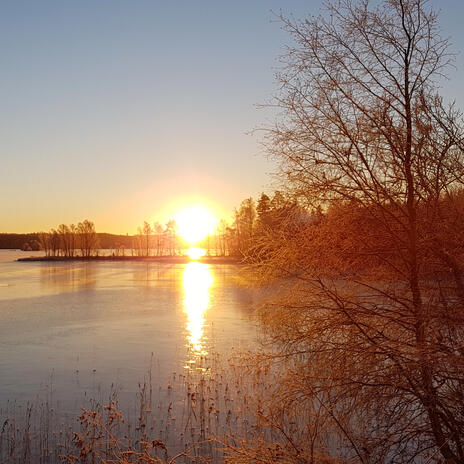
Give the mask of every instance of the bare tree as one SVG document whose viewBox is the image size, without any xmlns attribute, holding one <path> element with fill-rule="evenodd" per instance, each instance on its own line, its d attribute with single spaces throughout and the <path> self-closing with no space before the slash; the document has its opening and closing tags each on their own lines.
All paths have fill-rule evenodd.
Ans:
<svg viewBox="0 0 464 464">
<path fill-rule="evenodd" d="M 268 133 L 268 150 L 281 162 L 280 169 L 287 194 L 301 205 L 325 209 L 327 213 L 319 223 L 279 229 L 279 233 L 266 237 L 259 247 L 268 247 L 260 266 L 267 273 L 292 276 L 299 282 L 277 313 L 267 313 L 268 324 L 286 359 L 294 363 L 286 384 L 288 396 L 322 407 L 330 424 L 331 446 L 319 439 L 320 449 L 329 450 L 336 457 L 364 462 L 403 462 L 429 458 L 429 462 L 464 463 L 464 323 L 462 226 L 463 136 L 460 115 L 452 106 L 447 108 L 436 92 L 436 83 L 450 62 L 447 41 L 441 38 L 435 11 L 429 11 L 424 0 L 386 0 L 372 8 L 367 0 L 327 2 L 326 16 L 300 21 L 281 19 L 296 42 L 284 57 L 277 103 L 283 111 L 282 119 Z"/>
<path fill-rule="evenodd" d="M 143 242 L 143 237 L 144 237 L 142 228 L 138 226 L 137 231 L 137 233 L 134 238 L 133 243 L 133 249 L 135 249 L 135 252 L 136 256 L 143 256 L 143 247 L 144 249 Z"/>
<path fill-rule="evenodd" d="M 153 227 L 153 231 L 155 236 L 156 242 L 156 254 L 157 256 L 161 256 L 162 252 L 163 242 L 163 229 L 162 225 L 158 222 L 155 222 Z"/>
<path fill-rule="evenodd" d="M 74 257 L 77 248 L 77 240 L 78 228 L 75 224 L 71 224 L 69 227 L 69 255 L 70 257 Z"/>
<path fill-rule="evenodd" d="M 177 244 L 177 225 L 176 221 L 171 219 L 166 224 L 164 233 L 165 239 L 166 246 L 165 244 L 166 250 L 168 255 L 173 256 L 176 254 Z"/>
<path fill-rule="evenodd" d="M 151 226 L 148 222 L 144 221 L 144 223 L 142 231 L 145 238 L 145 256 L 149 256 L 149 251 L 151 247 L 151 238 L 152 230 Z"/>
<path fill-rule="evenodd" d="M 71 253 L 70 254 L 71 246 L 71 232 L 68 226 L 64 224 L 60 224 L 57 230 L 57 231 L 60 236 L 60 246 L 62 251 L 62 255 L 66 257 L 69 257 Z"/>
<path fill-rule="evenodd" d="M 51 229 L 50 234 L 50 244 L 51 254 L 54 256 L 59 256 L 60 244 L 60 236 L 57 230 L 53 229 Z"/>
<path fill-rule="evenodd" d="M 40 249 L 44 251 L 45 252 L 45 256 L 50 256 L 51 252 L 51 234 L 46 232 L 39 232 L 38 235 L 39 245 Z"/>
<path fill-rule="evenodd" d="M 77 232 L 78 234 L 81 253 L 83 257 L 88 257 L 92 256 L 92 253 L 97 249 L 98 245 L 98 241 L 94 223 L 88 220 L 83 220 L 85 221 L 79 223 L 77 227 Z"/>
</svg>

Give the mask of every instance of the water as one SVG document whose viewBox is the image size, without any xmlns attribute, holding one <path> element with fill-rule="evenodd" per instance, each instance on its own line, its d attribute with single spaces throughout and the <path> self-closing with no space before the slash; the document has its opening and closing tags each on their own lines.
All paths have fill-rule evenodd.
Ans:
<svg viewBox="0 0 464 464">
<path fill-rule="evenodd" d="M 249 345 L 255 339 L 256 330 L 248 314 L 256 295 L 242 283 L 238 267 L 233 265 L 207 265 L 193 262 L 186 265 L 131 262 L 15 262 L 16 258 L 35 254 L 30 252 L 0 250 L 0 409 L 13 399 L 22 404 L 50 394 L 62 411 L 72 413 L 80 408 L 83 398 L 100 395 L 116 384 L 127 409 L 135 400 L 135 392 L 151 366 L 154 386 L 165 387 L 172 373 L 198 369 L 200 358 L 214 352 L 226 355 L 231 349 Z"/>
</svg>

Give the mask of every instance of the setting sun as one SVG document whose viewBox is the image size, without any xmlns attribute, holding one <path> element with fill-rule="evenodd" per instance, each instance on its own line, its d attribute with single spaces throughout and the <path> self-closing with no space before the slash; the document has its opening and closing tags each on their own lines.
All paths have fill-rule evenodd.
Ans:
<svg viewBox="0 0 464 464">
<path fill-rule="evenodd" d="M 189 248 L 186 253 L 192 260 L 197 260 L 206 255 L 206 250 L 202 248 L 194 247 Z"/>
<path fill-rule="evenodd" d="M 215 217 L 206 207 L 199 205 L 195 205 L 182 210 L 177 214 L 175 218 L 178 228 L 178 233 L 185 241 L 191 245 L 195 244 L 206 238 L 206 236 L 213 233 L 217 221 Z"/>
</svg>

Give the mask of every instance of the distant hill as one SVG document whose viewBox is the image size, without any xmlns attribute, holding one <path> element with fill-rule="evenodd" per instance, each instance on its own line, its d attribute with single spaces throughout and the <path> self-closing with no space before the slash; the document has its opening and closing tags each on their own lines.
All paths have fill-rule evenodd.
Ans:
<svg viewBox="0 0 464 464">
<path fill-rule="evenodd" d="M 38 234 L 36 233 L 25 234 L 5 233 L 0 233 L 0 249 L 20 249 L 37 250 L 39 249 L 38 238 Z"/>
<path fill-rule="evenodd" d="M 36 250 L 40 250 L 37 233 L 22 234 L 7 233 L 0 233 L 0 249 L 15 249 Z M 133 237 L 128 235 L 118 235 L 106 233 L 97 233 L 98 241 L 99 239 L 100 248 L 107 249 L 117 248 L 122 246 L 129 250 L 132 246 Z"/>
<path fill-rule="evenodd" d="M 118 235 L 106 233 L 97 233 L 99 244 L 99 248 L 104 249 L 108 249 L 117 248 L 122 246 L 126 248 L 126 249 L 130 249 L 133 245 L 133 236 L 127 235 Z"/>
</svg>

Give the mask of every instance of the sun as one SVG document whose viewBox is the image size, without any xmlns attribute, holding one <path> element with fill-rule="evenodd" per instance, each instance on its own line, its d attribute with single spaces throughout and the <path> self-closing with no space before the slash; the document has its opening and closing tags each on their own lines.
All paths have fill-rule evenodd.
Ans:
<svg viewBox="0 0 464 464">
<path fill-rule="evenodd" d="M 188 244 L 192 245 L 196 244 L 214 232 L 214 229 L 217 222 L 215 217 L 205 206 L 199 205 L 194 205 L 181 210 L 175 217 L 176 222 L 178 227 L 177 232 Z"/>
<path fill-rule="evenodd" d="M 196 247 L 190 247 L 186 252 L 186 253 L 192 261 L 193 260 L 198 260 L 204 256 L 205 256 L 206 252 L 206 250 L 202 248 Z"/>
</svg>

